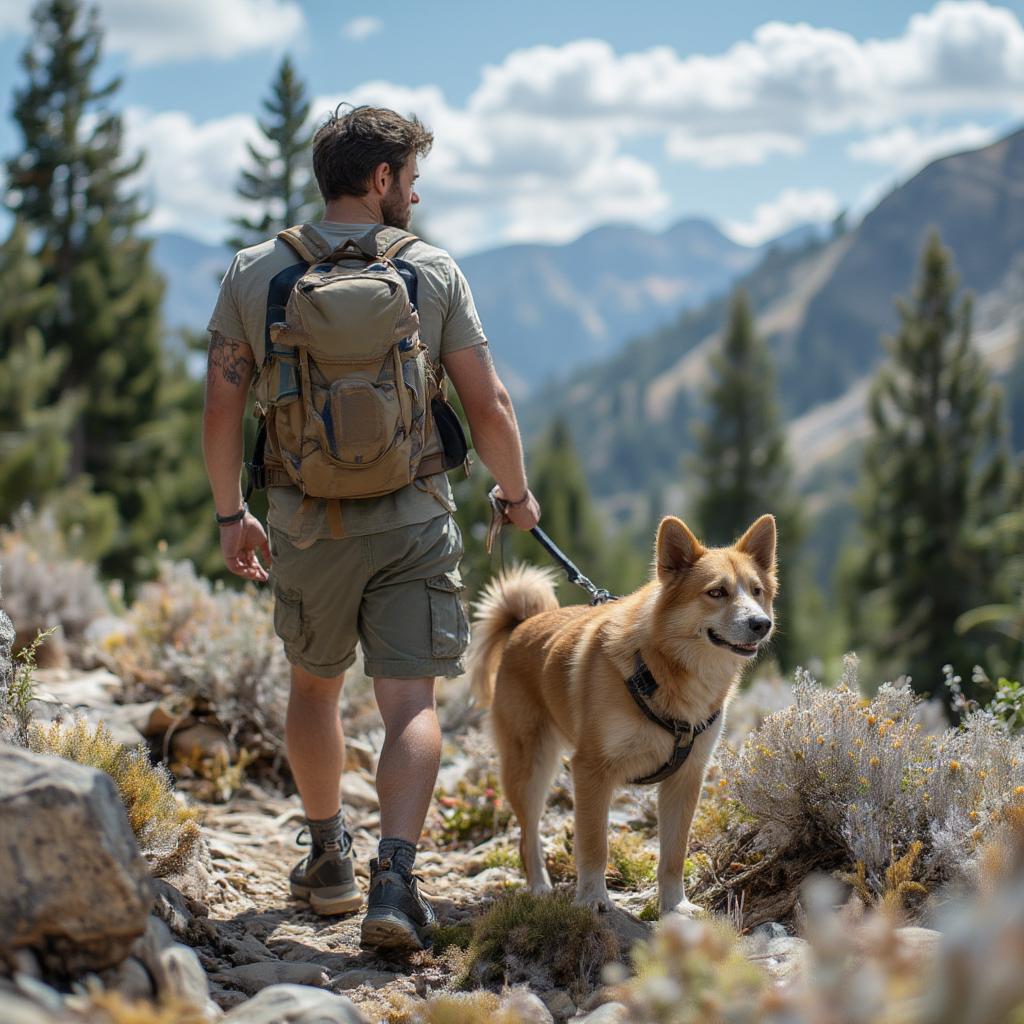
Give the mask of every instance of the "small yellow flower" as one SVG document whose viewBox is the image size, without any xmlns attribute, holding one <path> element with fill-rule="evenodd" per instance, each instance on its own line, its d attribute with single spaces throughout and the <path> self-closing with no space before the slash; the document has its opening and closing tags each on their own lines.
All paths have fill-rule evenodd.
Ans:
<svg viewBox="0 0 1024 1024">
<path fill-rule="evenodd" d="M 972 810 L 968 815 L 969 819 L 973 822 L 975 822 L 978 820 L 978 816 L 977 812 Z"/>
<path fill-rule="evenodd" d="M 982 780 L 986 779 L 988 773 L 984 769 L 978 770 L 978 778 Z"/>
<path fill-rule="evenodd" d="M 949 770 L 954 773 L 959 771 L 961 767 L 960 763 L 956 760 L 951 760 L 949 764 Z"/>
<path fill-rule="evenodd" d="M 869 787 L 869 781 L 866 776 L 861 776 L 858 781 L 861 786 L 865 787 Z"/>
<path fill-rule="evenodd" d="M 899 750 L 902 745 L 902 740 L 897 738 L 897 739 L 893 741 L 891 746 L 893 750 Z"/>
<path fill-rule="evenodd" d="M 1024 785 L 1015 787 L 1014 794 L 1018 796 L 1024 796 Z"/>
<path fill-rule="evenodd" d="M 817 745 L 821 746 L 825 744 L 825 739 L 823 736 L 819 735 L 816 740 Z"/>
<path fill-rule="evenodd" d="M 876 722 L 878 718 L 872 713 L 867 714 L 867 722 L 869 726 L 873 726 Z"/>
<path fill-rule="evenodd" d="M 880 763 L 880 759 L 876 756 L 872 756 L 869 760 L 869 764 L 873 767 L 877 767 Z"/>
</svg>

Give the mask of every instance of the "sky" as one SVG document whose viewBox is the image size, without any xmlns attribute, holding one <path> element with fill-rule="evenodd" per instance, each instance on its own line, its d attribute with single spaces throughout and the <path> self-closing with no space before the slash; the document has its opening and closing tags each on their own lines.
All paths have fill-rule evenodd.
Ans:
<svg viewBox="0 0 1024 1024">
<path fill-rule="evenodd" d="M 311 97 L 317 121 L 341 101 L 384 105 L 419 116 L 435 133 L 434 149 L 420 167 L 421 214 L 430 239 L 460 255 L 515 242 L 564 242 L 601 223 L 630 223 L 660 230 L 689 215 L 709 218 L 741 244 L 759 244 L 804 222 L 830 220 L 843 209 L 859 216 L 891 188 L 940 155 L 981 146 L 1024 124 L 1024 2 L 864 0 L 856 4 L 727 0 L 716 4 L 634 0 L 628 4 L 527 0 L 508 5 L 449 0 L 362 5 L 315 0 L 98 0 L 106 40 L 102 76 L 124 76 L 113 102 L 124 115 L 129 149 L 148 154 L 139 183 L 151 213 L 147 225 L 217 243 L 243 207 L 233 190 L 250 141 L 260 144 L 256 117 L 283 54 L 291 55 Z M 0 156 L 16 153 L 22 139 L 11 116 L 13 91 L 24 81 L 18 60 L 28 38 L 30 0 L 0 0 Z"/>
</svg>

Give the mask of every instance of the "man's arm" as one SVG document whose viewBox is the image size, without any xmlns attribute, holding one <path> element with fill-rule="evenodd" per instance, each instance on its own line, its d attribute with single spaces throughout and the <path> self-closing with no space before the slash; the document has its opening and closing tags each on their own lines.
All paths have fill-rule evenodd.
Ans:
<svg viewBox="0 0 1024 1024">
<path fill-rule="evenodd" d="M 210 339 L 203 425 L 203 453 L 217 514 L 229 516 L 242 508 L 240 478 L 243 455 L 243 420 L 254 364 L 253 352 L 247 343 L 212 330 Z M 252 515 L 247 514 L 241 521 L 220 527 L 221 548 L 227 566 L 234 574 L 263 581 L 267 579 L 267 574 L 255 552 L 262 551 L 269 561 L 269 548 L 263 528 Z"/>
<path fill-rule="evenodd" d="M 468 420 L 475 449 L 497 482 L 502 496 L 515 504 L 507 510 L 507 517 L 521 529 L 531 529 L 540 518 L 540 508 L 528 488 L 521 441 L 515 414 L 509 394 L 497 374 L 486 342 L 449 353 L 442 358 L 443 366 L 457 391 Z"/>
</svg>

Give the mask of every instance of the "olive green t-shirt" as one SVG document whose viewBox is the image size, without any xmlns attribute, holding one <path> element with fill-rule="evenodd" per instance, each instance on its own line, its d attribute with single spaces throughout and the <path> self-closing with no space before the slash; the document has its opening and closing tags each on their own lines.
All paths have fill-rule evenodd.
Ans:
<svg viewBox="0 0 1024 1024">
<path fill-rule="evenodd" d="M 487 342 L 468 283 L 452 257 L 445 251 L 417 240 L 402 251 L 400 257 L 416 269 L 421 339 L 435 365 L 448 353 Z M 207 329 L 248 343 L 259 367 L 263 362 L 267 297 L 270 281 L 283 269 L 300 260 L 288 244 L 275 238 L 238 252 L 222 282 L 218 300 Z M 419 480 L 386 496 L 341 501 L 343 531 L 346 536 L 360 536 L 428 520 L 443 512 L 442 505 L 455 510 L 450 485 L 445 474 L 438 474 L 427 481 Z M 325 500 L 308 501 L 302 516 L 295 517 L 303 498 L 300 489 L 291 487 L 270 487 L 268 524 L 288 535 L 296 546 L 307 547 L 318 539 L 331 536 Z M 333 248 L 350 238 L 360 238 L 380 225 L 316 222 L 312 225 Z"/>
</svg>

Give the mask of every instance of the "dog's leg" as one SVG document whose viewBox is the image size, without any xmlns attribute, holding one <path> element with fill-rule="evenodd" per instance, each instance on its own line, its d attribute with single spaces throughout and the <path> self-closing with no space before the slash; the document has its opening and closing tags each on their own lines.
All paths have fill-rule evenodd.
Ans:
<svg viewBox="0 0 1024 1024">
<path fill-rule="evenodd" d="M 577 870 L 577 883 L 576 902 L 600 911 L 612 910 L 612 904 L 607 892 L 605 876 L 608 856 L 607 835 L 609 808 L 614 787 L 607 778 L 607 768 L 599 763 L 590 762 L 578 755 L 572 761 L 574 789 L 575 821 L 574 847 Z"/>
<path fill-rule="evenodd" d="M 695 753 L 677 773 L 659 784 L 658 805 L 660 854 L 657 873 L 659 910 L 662 915 L 674 911 L 690 917 L 701 910 L 686 898 L 683 878 L 689 831 L 700 795 L 707 763 Z"/>
<path fill-rule="evenodd" d="M 552 892 L 552 885 L 545 863 L 540 836 L 540 823 L 543 813 L 547 794 L 559 763 L 560 745 L 553 731 L 548 727 L 538 726 L 527 735 L 515 735 L 507 728 L 500 734 L 501 774 L 502 785 L 510 805 L 520 824 L 520 853 L 530 891 L 539 894 Z"/>
</svg>

